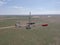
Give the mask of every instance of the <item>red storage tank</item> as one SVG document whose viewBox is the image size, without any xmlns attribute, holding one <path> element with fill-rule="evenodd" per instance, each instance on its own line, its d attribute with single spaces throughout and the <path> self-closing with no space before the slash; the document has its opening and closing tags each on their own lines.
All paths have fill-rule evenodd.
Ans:
<svg viewBox="0 0 60 45">
<path fill-rule="evenodd" d="M 48 26 L 48 24 L 43 24 L 40 26 Z"/>
</svg>

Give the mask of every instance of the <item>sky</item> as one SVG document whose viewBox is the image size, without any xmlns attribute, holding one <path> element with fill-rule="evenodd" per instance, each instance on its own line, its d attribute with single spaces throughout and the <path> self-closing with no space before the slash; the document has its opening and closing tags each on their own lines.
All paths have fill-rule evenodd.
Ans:
<svg viewBox="0 0 60 45">
<path fill-rule="evenodd" d="M 16 15 L 25 14 L 29 14 L 30 11 L 32 14 L 60 14 L 60 0 L 0 0 L 0 15 Z"/>
</svg>

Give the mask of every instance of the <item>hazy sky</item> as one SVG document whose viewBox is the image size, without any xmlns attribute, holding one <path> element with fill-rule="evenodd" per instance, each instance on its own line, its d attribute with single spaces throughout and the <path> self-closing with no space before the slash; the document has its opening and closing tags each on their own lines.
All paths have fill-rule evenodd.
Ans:
<svg viewBox="0 0 60 45">
<path fill-rule="evenodd" d="M 6 14 L 4 15 L 9 14 L 28 14 L 31 10 L 32 14 L 60 14 L 60 0 L 0 0 L 0 14 Z"/>
</svg>

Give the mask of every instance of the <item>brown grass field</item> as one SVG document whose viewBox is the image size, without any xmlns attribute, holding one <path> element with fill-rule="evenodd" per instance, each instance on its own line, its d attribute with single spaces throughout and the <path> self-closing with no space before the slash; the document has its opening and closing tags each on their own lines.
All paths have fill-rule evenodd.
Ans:
<svg viewBox="0 0 60 45">
<path fill-rule="evenodd" d="M 26 29 L 24 26 L 20 28 L 16 28 L 14 27 L 16 22 L 17 21 L 21 22 L 21 25 L 26 25 L 26 24 L 28 21 L 28 16 L 0 16 L 0 45 L 60 45 L 60 16 L 58 15 L 51 15 L 49 18 L 47 15 L 43 16 L 45 15 L 42 16 L 42 15 L 38 17 L 40 18 L 36 17 L 37 18 L 33 17 L 35 18 L 31 17 L 31 21 L 34 22 L 35 22 L 35 26 L 31 26 L 33 27 L 30 29 Z M 48 26 L 47 27 L 43 27 L 40 25 L 45 23 L 48 23 Z M 11 28 L 11 26 L 12 26 L 12 27 Z"/>
</svg>

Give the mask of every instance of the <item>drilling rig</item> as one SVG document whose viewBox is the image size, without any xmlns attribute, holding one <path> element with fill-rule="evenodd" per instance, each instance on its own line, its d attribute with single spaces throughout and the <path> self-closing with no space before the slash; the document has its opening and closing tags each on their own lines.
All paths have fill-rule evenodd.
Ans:
<svg viewBox="0 0 60 45">
<path fill-rule="evenodd" d="M 31 25 L 35 24 L 36 23 L 32 22 L 31 17 L 31 12 L 29 12 L 28 21 L 26 28 L 27 29 L 31 29 Z"/>
</svg>

